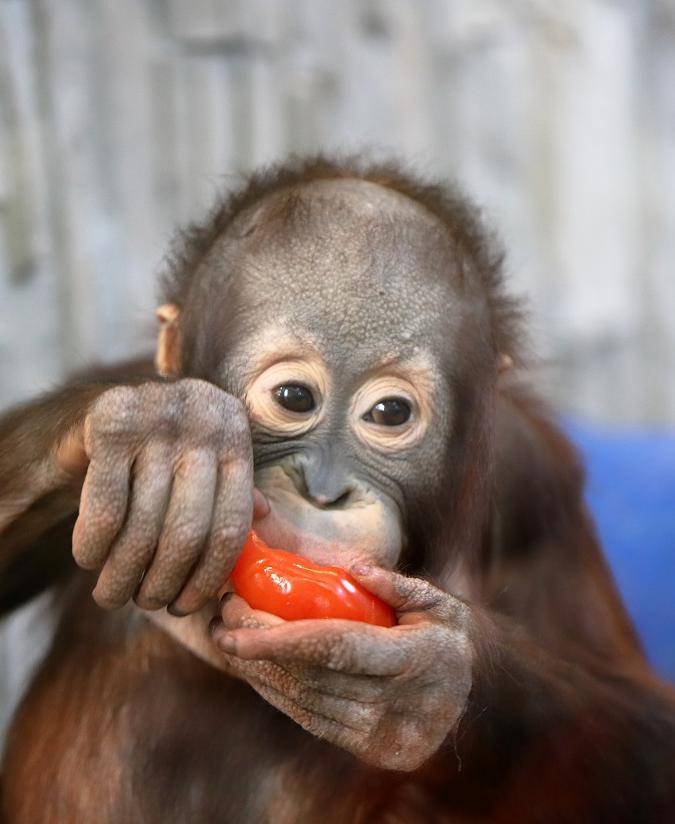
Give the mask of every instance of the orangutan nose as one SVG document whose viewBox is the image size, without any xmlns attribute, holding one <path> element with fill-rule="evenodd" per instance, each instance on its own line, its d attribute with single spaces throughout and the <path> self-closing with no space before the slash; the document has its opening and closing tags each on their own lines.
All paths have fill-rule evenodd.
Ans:
<svg viewBox="0 0 675 824">
<path fill-rule="evenodd" d="M 303 455 L 298 465 L 298 484 L 299 490 L 304 497 L 316 506 L 322 508 L 338 508 L 348 506 L 354 490 L 354 483 L 342 465 L 338 456 L 334 454 L 333 450 L 327 449 Z"/>
</svg>

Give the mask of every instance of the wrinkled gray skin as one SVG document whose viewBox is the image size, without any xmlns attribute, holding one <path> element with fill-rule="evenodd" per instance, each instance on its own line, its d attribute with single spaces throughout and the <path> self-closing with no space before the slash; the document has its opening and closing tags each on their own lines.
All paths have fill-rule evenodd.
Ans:
<svg viewBox="0 0 675 824">
<path fill-rule="evenodd" d="M 410 199 L 369 182 L 346 180 L 305 184 L 293 209 L 283 209 L 283 194 L 273 195 L 238 217 L 204 262 L 186 310 L 194 317 L 226 317 L 226 330 L 201 323 L 185 371 L 190 375 L 194 364 L 210 363 L 206 382 L 187 378 L 171 384 L 112 389 L 99 398 L 73 443 L 82 444 L 90 464 L 74 541 L 74 556 L 84 567 L 103 568 L 94 595 L 103 606 L 119 606 L 133 596 L 145 610 L 170 605 L 174 615 L 193 613 L 188 619 L 155 612 L 154 619 L 196 653 L 251 684 L 263 697 L 309 730 L 379 766 L 413 770 L 438 748 L 461 714 L 470 686 L 471 658 L 466 607 L 427 583 L 392 572 L 405 544 L 405 513 L 409 501 L 426 496 L 441 477 L 453 420 L 453 402 L 447 381 L 468 307 L 475 317 L 484 307 L 466 304 L 449 234 L 434 216 Z M 253 505 L 250 420 L 257 489 L 255 528 L 269 543 L 348 568 L 398 610 L 399 626 L 388 630 L 345 621 L 287 622 L 251 609 L 236 595 L 226 595 L 210 636 L 206 627 L 216 608 L 209 601 L 223 586 L 252 520 Z M 265 411 L 275 414 L 269 386 L 256 389 L 256 381 L 274 360 L 301 362 L 323 388 L 317 419 L 302 435 L 278 430 Z M 403 379 L 416 395 L 416 435 L 403 443 L 382 446 L 379 429 L 362 421 L 363 408 L 351 408 L 367 383 L 379 379 L 369 402 L 392 395 L 391 381 Z"/>
</svg>

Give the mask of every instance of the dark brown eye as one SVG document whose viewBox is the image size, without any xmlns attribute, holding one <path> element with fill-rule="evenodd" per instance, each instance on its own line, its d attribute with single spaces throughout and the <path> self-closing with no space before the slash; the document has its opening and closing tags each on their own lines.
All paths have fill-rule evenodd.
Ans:
<svg viewBox="0 0 675 824">
<path fill-rule="evenodd" d="M 410 419 L 411 413 L 411 409 L 409 403 L 405 400 L 401 398 L 385 398 L 377 403 L 363 416 L 364 420 L 375 423 L 379 425 L 392 427 L 401 425 L 405 423 Z"/>
<path fill-rule="evenodd" d="M 295 413 L 303 414 L 312 411 L 315 407 L 314 397 L 309 389 L 303 385 L 299 384 L 288 384 L 279 386 L 274 390 L 274 394 L 278 403 L 284 408 Z"/>
</svg>

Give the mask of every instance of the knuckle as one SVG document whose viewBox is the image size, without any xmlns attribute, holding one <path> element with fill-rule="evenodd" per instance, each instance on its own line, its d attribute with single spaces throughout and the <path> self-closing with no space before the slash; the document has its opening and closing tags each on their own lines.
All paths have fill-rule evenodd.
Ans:
<svg viewBox="0 0 675 824">
<path fill-rule="evenodd" d="M 193 446 L 186 450 L 180 457 L 177 462 L 175 469 L 175 475 L 189 477 L 195 471 L 207 469 L 211 465 L 212 459 L 211 454 L 209 450 L 202 446 Z"/>
<path fill-rule="evenodd" d="M 224 427 L 222 441 L 222 447 L 229 450 L 233 453 L 231 460 L 244 459 L 248 462 L 249 458 L 252 453 L 252 445 L 249 425 L 246 419 L 241 419 L 238 415 L 227 419 Z"/>
<path fill-rule="evenodd" d="M 250 428 L 247 414 L 244 406 L 238 399 L 232 398 L 232 403 L 228 409 L 229 425 L 229 430 L 233 438 L 239 442 L 247 442 L 250 435 Z"/>
<path fill-rule="evenodd" d="M 250 428 L 247 415 L 243 404 L 237 399 L 228 395 L 228 400 L 220 411 L 224 439 L 228 446 L 246 448 L 250 440 Z"/>
<path fill-rule="evenodd" d="M 125 386 L 118 386 L 105 391 L 94 403 L 88 416 L 85 432 L 91 436 L 122 435 L 133 429 L 138 415 L 139 399 L 137 390 L 133 387 Z"/>
<path fill-rule="evenodd" d="M 211 382 L 198 378 L 187 377 L 180 380 L 171 385 L 185 397 L 194 399 L 214 397 L 220 393 L 225 394 L 221 389 Z"/>
<path fill-rule="evenodd" d="M 196 378 L 186 378 L 173 384 L 176 390 L 185 401 L 187 405 L 200 409 L 206 409 L 218 407 L 221 397 L 228 394 L 214 384 L 204 380 Z"/>
<path fill-rule="evenodd" d="M 118 386 L 106 391 L 95 403 L 90 414 L 92 430 L 92 434 L 107 435 L 133 435 L 137 433 L 149 433 L 172 441 L 178 438 L 185 426 L 189 424 L 191 416 L 187 414 L 189 410 L 189 387 L 184 386 L 188 381 L 167 384 L 152 381 L 138 386 Z"/>
<path fill-rule="evenodd" d="M 192 422 L 197 425 L 204 438 L 210 441 L 219 440 L 224 436 L 227 430 L 227 421 L 216 404 L 205 404 L 196 411 Z"/>
<path fill-rule="evenodd" d="M 245 445 L 250 439 L 249 428 L 245 407 L 241 401 L 213 384 L 197 379 L 187 379 L 178 383 L 185 408 L 187 422 L 198 434 L 200 438 L 210 443 L 216 442 L 220 445 L 235 446 Z"/>
<path fill-rule="evenodd" d="M 101 395 L 95 403 L 95 408 L 101 408 L 112 413 L 116 412 L 121 413 L 136 403 L 138 395 L 138 388 L 125 385 L 118 385 L 107 390 Z"/>
</svg>

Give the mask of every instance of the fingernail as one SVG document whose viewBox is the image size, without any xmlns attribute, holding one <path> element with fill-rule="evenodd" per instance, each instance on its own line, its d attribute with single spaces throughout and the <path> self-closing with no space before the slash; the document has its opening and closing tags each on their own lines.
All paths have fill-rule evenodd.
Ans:
<svg viewBox="0 0 675 824">
<path fill-rule="evenodd" d="M 233 597 L 235 593 L 231 591 L 227 591 L 221 598 L 219 603 L 221 608 L 225 606 L 229 600 Z"/>
<path fill-rule="evenodd" d="M 173 616 L 181 618 L 186 617 L 187 613 L 180 609 L 174 602 L 167 607 L 167 612 Z"/>
<path fill-rule="evenodd" d="M 357 575 L 365 576 L 369 574 L 372 570 L 372 566 L 367 564 L 357 564 L 351 567 L 351 572 Z"/>
</svg>

